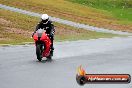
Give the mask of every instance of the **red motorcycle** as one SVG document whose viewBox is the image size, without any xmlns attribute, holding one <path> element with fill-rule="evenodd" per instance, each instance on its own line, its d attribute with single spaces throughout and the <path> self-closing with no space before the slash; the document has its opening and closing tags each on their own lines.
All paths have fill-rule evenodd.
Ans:
<svg viewBox="0 0 132 88">
<path fill-rule="evenodd" d="M 47 60 L 51 60 L 53 55 L 53 51 L 51 49 L 51 41 L 49 37 L 48 38 L 48 34 L 46 34 L 44 29 L 38 29 L 34 35 L 33 36 L 34 42 L 35 40 L 36 50 L 36 55 L 38 60 L 41 61 L 44 56 L 45 58 L 46 56 Z"/>
</svg>

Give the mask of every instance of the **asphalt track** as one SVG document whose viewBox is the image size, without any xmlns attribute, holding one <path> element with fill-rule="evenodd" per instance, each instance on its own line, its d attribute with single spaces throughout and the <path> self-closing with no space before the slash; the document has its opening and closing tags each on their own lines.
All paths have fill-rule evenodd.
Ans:
<svg viewBox="0 0 132 88">
<path fill-rule="evenodd" d="M 43 62 L 38 62 L 36 59 L 35 53 L 35 49 L 34 45 L 28 45 L 8 46 L 0 47 L 0 88 L 132 88 L 132 83 L 128 84 L 87 84 L 83 86 L 84 87 L 78 85 L 75 78 L 77 71 L 77 66 L 82 65 L 86 71 L 86 72 L 91 74 L 94 73 L 105 73 L 105 74 L 109 73 L 113 73 L 117 74 L 120 73 L 127 74 L 125 73 L 132 75 L 132 37 L 127 37 L 129 38 L 123 38 L 101 39 L 92 40 L 85 41 L 85 40 L 69 42 L 59 42 L 55 43 L 55 51 L 54 55 L 53 60 L 49 62 L 45 62 L 45 60 L 41 61 Z"/>
</svg>

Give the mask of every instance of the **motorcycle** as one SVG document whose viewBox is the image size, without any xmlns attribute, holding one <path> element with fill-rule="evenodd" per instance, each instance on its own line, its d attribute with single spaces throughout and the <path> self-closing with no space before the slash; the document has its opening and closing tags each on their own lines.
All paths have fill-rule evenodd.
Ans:
<svg viewBox="0 0 132 88">
<path fill-rule="evenodd" d="M 53 51 L 51 49 L 51 41 L 49 37 L 48 38 L 48 33 L 47 35 L 44 29 L 38 29 L 33 36 L 34 42 L 35 40 L 36 50 L 36 55 L 38 60 L 41 61 L 42 61 L 42 58 L 45 57 L 48 59 L 46 60 L 51 60 L 53 55 Z"/>
</svg>

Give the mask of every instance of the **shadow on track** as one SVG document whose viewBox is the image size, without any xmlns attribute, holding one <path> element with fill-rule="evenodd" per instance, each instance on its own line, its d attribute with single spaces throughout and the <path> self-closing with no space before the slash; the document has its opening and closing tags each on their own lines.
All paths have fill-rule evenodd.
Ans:
<svg viewBox="0 0 132 88">
<path fill-rule="evenodd" d="M 48 59 L 40 61 L 37 60 L 36 62 L 42 63 L 53 62 L 53 60 L 51 59 Z"/>
</svg>

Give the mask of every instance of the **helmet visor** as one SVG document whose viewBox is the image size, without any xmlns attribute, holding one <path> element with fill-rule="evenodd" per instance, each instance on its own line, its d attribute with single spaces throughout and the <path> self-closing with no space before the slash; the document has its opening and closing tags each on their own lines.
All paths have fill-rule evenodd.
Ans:
<svg viewBox="0 0 132 88">
<path fill-rule="evenodd" d="M 47 23 L 49 19 L 44 20 L 42 19 L 42 20 L 43 23 Z"/>
</svg>

